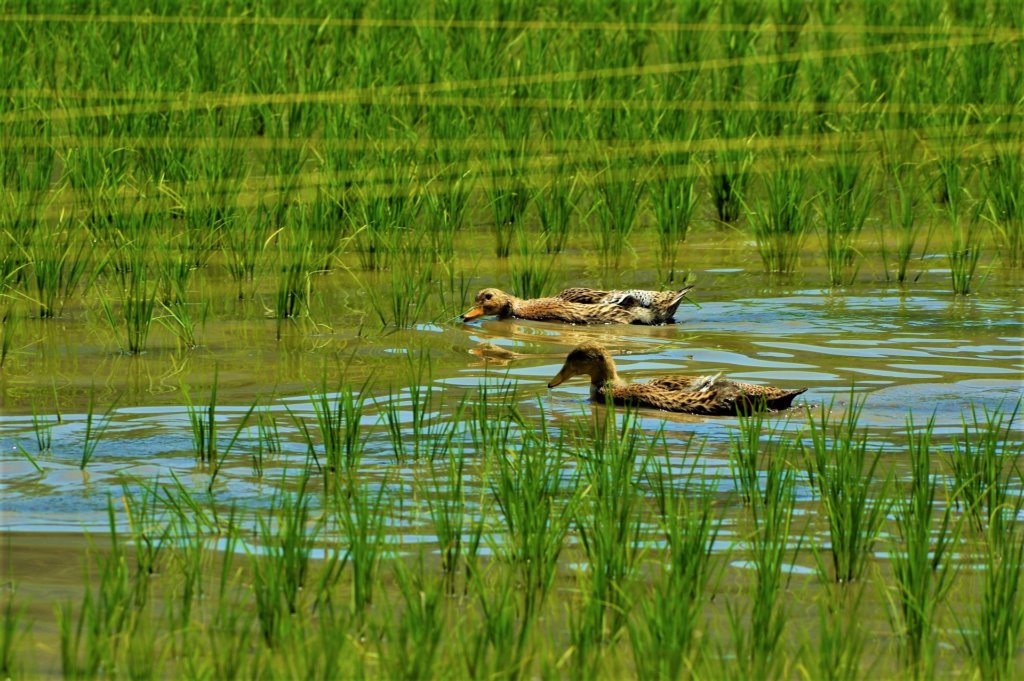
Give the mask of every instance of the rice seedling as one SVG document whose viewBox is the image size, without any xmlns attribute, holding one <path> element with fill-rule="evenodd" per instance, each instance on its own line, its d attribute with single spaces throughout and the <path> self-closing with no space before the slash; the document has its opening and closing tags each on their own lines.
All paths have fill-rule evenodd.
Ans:
<svg viewBox="0 0 1024 681">
<path fill-rule="evenodd" d="M 385 550 L 386 528 L 390 513 L 389 499 L 384 496 L 389 482 L 386 476 L 380 481 L 373 483 L 360 481 L 356 476 L 351 476 L 344 487 L 336 486 L 332 491 L 328 513 L 333 526 L 340 530 L 345 549 L 342 565 L 349 564 L 350 600 L 350 613 L 361 622 L 374 599 L 375 590 L 380 580 L 379 569 Z"/>
<path fill-rule="evenodd" d="M 175 473 L 171 471 L 171 479 L 173 486 L 173 491 L 165 489 L 163 499 L 170 513 L 179 519 L 185 524 L 185 528 L 192 529 L 197 533 L 220 534 L 224 528 L 230 526 L 223 520 L 230 521 L 234 519 L 235 509 L 231 508 L 228 518 L 224 519 L 213 499 L 207 492 L 207 499 L 199 498 L 184 485 Z"/>
<path fill-rule="evenodd" d="M 1009 411 L 984 409 L 980 415 L 972 403 L 970 423 L 964 416 L 962 423 L 962 437 L 953 440 L 952 450 L 945 459 L 954 476 L 954 498 L 961 503 L 974 528 L 979 531 L 991 527 L 998 537 L 1012 502 L 1011 490 L 1014 480 L 1020 480 L 1021 473 L 1018 461 L 1024 447 L 1019 441 L 1015 442 L 1013 425 L 1021 409 L 1021 402 L 1019 399 Z"/>
<path fill-rule="evenodd" d="M 408 457 L 413 458 L 425 457 L 432 461 L 449 454 L 466 404 L 466 400 L 461 400 L 452 408 L 446 408 L 443 402 L 437 405 L 433 404 L 433 365 L 428 351 L 422 347 L 419 352 L 407 354 L 406 372 L 407 386 L 402 392 L 408 399 L 396 399 L 392 392 L 382 409 L 381 419 L 386 425 L 393 452 L 398 462 Z M 450 412 L 451 420 L 438 417 L 445 412 Z"/>
<path fill-rule="evenodd" d="M 756 203 L 753 209 L 748 208 L 748 216 L 765 270 L 771 273 L 792 273 L 796 268 L 809 225 L 807 219 L 806 176 L 799 164 L 791 160 L 780 159 L 779 167 L 764 177 L 765 199 Z"/>
<path fill-rule="evenodd" d="M 206 540 L 190 523 L 187 517 L 180 515 L 168 525 L 174 538 L 175 548 L 170 554 L 170 559 L 178 579 L 168 598 L 169 618 L 172 628 L 185 632 L 189 631 L 195 609 L 204 599 L 206 590 L 205 579 L 207 571 L 212 568 L 212 552 L 207 549 Z M 230 533 L 227 541 L 228 545 L 233 547 Z M 228 556 L 233 554 L 225 554 L 225 562 L 230 562 Z"/>
<path fill-rule="evenodd" d="M 888 592 L 891 623 L 899 638 L 899 657 L 907 672 L 916 677 L 929 677 L 934 673 L 935 647 L 938 607 L 952 586 L 955 572 L 950 553 L 959 533 L 954 525 L 951 505 L 942 506 L 938 496 L 942 482 L 932 474 L 931 441 L 935 426 L 934 416 L 921 428 L 915 428 L 912 417 L 908 416 L 906 430 L 912 476 L 907 494 L 897 494 L 894 507 L 898 539 L 891 554 L 894 584 Z"/>
<path fill-rule="evenodd" d="M 848 408 L 837 422 L 830 422 L 829 414 L 833 411 L 834 402 L 819 407 L 817 416 L 807 407 L 808 422 L 810 426 L 810 448 L 801 443 L 810 481 L 817 489 L 829 527 L 829 552 L 831 556 L 831 571 L 819 559 L 818 568 L 822 578 L 843 584 L 861 579 L 890 508 L 893 502 L 888 493 L 892 478 L 891 474 L 881 479 L 876 475 L 880 452 L 869 458 L 867 432 L 858 430 L 858 423 L 866 400 L 851 392 Z"/>
<path fill-rule="evenodd" d="M 145 606 L 149 600 L 152 577 L 159 572 L 162 566 L 161 557 L 170 542 L 173 527 L 170 523 L 162 522 L 157 518 L 158 510 L 159 496 L 155 489 L 144 486 L 139 496 L 132 494 L 126 483 L 121 486 L 124 493 L 122 497 L 125 506 L 124 510 L 127 517 L 134 562 L 133 584 L 134 590 L 134 601 L 137 607 Z"/>
<path fill-rule="evenodd" d="M 551 290 L 555 274 L 556 259 L 550 257 L 536 258 L 532 253 L 513 262 L 511 266 L 511 283 L 510 290 L 514 291 L 520 298 L 538 298 L 543 296 L 547 291 Z"/>
<path fill-rule="evenodd" d="M 64 224 L 57 224 L 53 233 L 37 228 L 28 239 L 28 247 L 25 257 L 32 265 L 32 278 L 39 307 L 39 316 L 45 318 L 61 316 L 67 303 L 77 292 L 81 285 L 89 283 L 91 271 L 94 266 L 94 242 L 88 235 L 84 235 Z"/>
<path fill-rule="evenodd" d="M 493 548 L 494 552 L 514 570 L 519 578 L 521 598 L 520 617 L 531 618 L 540 610 L 552 588 L 558 564 L 578 503 L 577 495 L 571 493 L 567 498 L 561 494 L 562 459 L 560 447 L 547 441 L 542 433 L 523 440 L 518 451 L 509 448 L 491 453 L 492 474 L 487 480 L 506 535 Z"/>
<path fill-rule="evenodd" d="M 698 201 L 696 163 L 691 154 L 662 154 L 658 163 L 664 168 L 665 178 L 652 181 L 649 188 L 652 206 L 658 231 L 658 257 L 660 267 L 667 272 L 667 281 L 674 282 L 677 268 L 679 247 L 685 240 L 696 211 Z M 689 141 L 693 140 L 698 128 L 695 123 L 690 132 Z M 679 177 L 670 176 L 679 172 Z"/>
<path fill-rule="evenodd" d="M 797 89 L 799 71 L 803 60 L 792 58 L 800 53 L 799 49 L 802 30 L 809 20 L 811 10 L 810 3 L 784 0 L 774 4 L 770 13 L 772 21 L 777 25 L 786 27 L 786 30 L 777 31 L 772 42 L 772 55 L 776 57 L 771 64 L 757 68 L 761 72 L 757 77 L 760 98 L 766 101 L 783 103 L 794 102 L 804 94 Z M 782 133 L 797 122 L 797 114 L 783 109 L 760 112 L 759 128 L 773 134 Z"/>
<path fill-rule="evenodd" d="M 798 554 L 803 536 L 796 538 L 794 547 L 790 550 L 790 543 L 794 540 L 791 531 L 795 505 L 795 473 L 787 462 L 789 442 L 776 443 L 777 449 L 769 460 L 765 475 L 763 492 L 756 495 L 750 505 L 753 528 L 748 540 L 749 559 L 754 569 L 754 575 L 750 589 L 749 623 L 745 626 L 739 610 L 731 604 L 727 605 L 729 625 L 735 647 L 736 663 L 740 673 L 748 678 L 768 678 L 779 675 L 784 669 L 786 660 L 781 647 L 784 641 L 783 635 L 788 617 L 788 607 L 783 597 L 788 577 L 785 572 L 788 549 L 793 561 Z"/>
<path fill-rule="evenodd" d="M 120 273 L 120 307 L 116 316 L 110 303 L 106 297 L 101 297 L 101 304 L 105 318 L 111 328 L 117 335 L 117 340 L 122 352 L 129 354 L 139 354 L 145 352 L 157 302 L 158 281 L 151 275 L 151 266 L 141 252 L 136 252 L 126 265 L 128 269 Z M 123 334 L 118 330 L 123 328 Z"/>
<path fill-rule="evenodd" d="M 486 576 L 479 574 L 474 576 L 473 593 L 478 602 L 479 621 L 472 622 L 473 626 L 463 626 L 456 629 L 462 660 L 467 674 L 473 678 L 506 676 L 513 679 L 519 678 L 527 673 L 531 660 L 529 641 L 535 625 L 535 620 L 517 617 L 518 598 L 516 576 L 514 572 L 505 570 L 493 570 L 490 581 L 484 581 Z"/>
<path fill-rule="evenodd" d="M 434 272 L 433 266 L 426 264 L 422 264 L 412 251 L 408 250 L 393 254 L 393 264 L 388 276 L 390 280 L 386 296 L 368 292 L 366 297 L 383 328 L 392 327 L 396 329 L 409 328 L 420 322 L 430 297 Z"/>
<path fill-rule="evenodd" d="M 82 452 L 79 463 L 79 469 L 84 470 L 94 456 L 100 441 L 112 422 L 111 417 L 118 401 L 116 397 L 101 417 L 96 418 L 95 388 L 93 384 L 90 389 L 86 415 L 85 428 L 83 436 Z"/>
<path fill-rule="evenodd" d="M 424 189 L 424 199 L 427 210 L 427 226 L 435 259 L 442 261 L 449 261 L 455 254 L 455 236 L 465 225 L 475 187 L 475 177 L 469 170 L 451 180 L 444 181 L 441 174 L 436 178 L 441 186 L 433 190 L 429 182 Z M 452 163 L 452 168 L 446 168 L 443 172 L 450 172 L 457 167 Z M 436 154 L 439 158 L 445 154 L 437 150 Z"/>
<path fill-rule="evenodd" d="M 308 580 L 312 547 L 322 530 L 321 521 L 310 523 L 310 498 L 307 489 L 309 478 L 308 473 L 302 475 L 295 493 L 279 492 L 272 502 L 268 514 L 257 517 L 257 535 L 263 549 L 249 554 L 253 577 L 253 594 L 262 637 L 267 646 L 275 647 L 288 618 L 298 613 L 300 595 Z"/>
<path fill-rule="evenodd" d="M 605 267 L 613 266 L 618 263 L 624 250 L 629 247 L 629 238 L 640 211 L 641 201 L 647 186 L 646 180 L 641 176 L 636 176 L 631 179 L 613 179 L 614 170 L 610 159 L 595 178 L 597 199 L 594 209 L 597 219 L 597 228 L 595 232 L 597 250 Z"/>
<path fill-rule="evenodd" d="M 695 645 L 701 630 L 706 592 L 715 567 L 713 549 L 721 527 L 721 518 L 712 511 L 713 491 L 707 483 L 698 482 L 695 489 L 683 487 L 696 477 L 692 467 L 687 477 L 681 480 L 669 478 L 672 461 L 667 452 L 661 464 L 652 459 L 646 463 L 646 476 L 651 485 L 660 510 L 660 524 L 667 548 L 658 579 L 651 585 L 648 597 L 634 604 L 629 623 L 630 642 L 638 675 L 643 678 L 681 678 L 686 671 L 694 668 Z M 683 458 L 688 458 L 691 440 L 687 443 Z"/>
<path fill-rule="evenodd" d="M 25 604 L 15 609 L 15 596 L 17 592 L 16 588 L 12 585 L 5 588 L 7 592 L 6 602 L 3 608 L 3 622 L 0 626 L 0 674 L 7 678 L 16 678 L 20 670 L 20 662 L 17 655 L 19 643 L 27 634 L 28 628 L 22 625 L 26 608 Z"/>
<path fill-rule="evenodd" d="M 1024 264 L 1024 188 L 1024 157 L 1020 152 L 1008 151 L 997 155 L 986 166 L 983 175 L 983 185 L 985 190 L 987 211 L 986 217 L 992 226 L 1001 257 L 1008 266 L 1015 267 Z"/>
<path fill-rule="evenodd" d="M 311 243 L 305 240 L 302 235 L 291 232 L 277 231 L 273 237 L 277 243 L 277 268 L 278 272 L 274 311 L 277 321 L 277 334 L 280 339 L 282 320 L 293 319 L 308 311 L 308 302 L 311 292 L 311 265 L 313 257 Z"/>
<path fill-rule="evenodd" d="M 4 304 L 0 313 L 0 370 L 4 367 L 11 353 L 20 318 L 15 312 L 15 307 L 9 300 L 5 298 L 4 294 L 0 293 L 0 299 Z"/>
<path fill-rule="evenodd" d="M 472 293 L 470 279 L 463 270 L 456 271 L 453 266 L 441 263 L 441 272 L 437 279 L 437 303 L 434 308 L 439 310 L 439 319 L 450 319 L 455 317 L 465 309 Z"/>
<path fill-rule="evenodd" d="M 751 177 L 751 168 L 754 160 L 753 153 L 749 150 L 735 148 L 734 143 L 729 146 L 715 151 L 712 161 L 705 168 L 709 189 L 719 220 L 724 223 L 733 223 L 740 217 L 744 199 Z M 715 131 L 722 139 L 733 142 L 745 132 L 746 128 L 738 113 L 724 110 L 715 125 Z"/>
<path fill-rule="evenodd" d="M 376 161 L 376 166 L 384 169 L 383 175 L 389 183 L 384 189 L 369 187 L 354 192 L 352 209 L 348 214 L 354 244 L 357 250 L 361 267 L 368 271 L 381 270 L 390 266 L 390 257 L 401 245 L 399 234 L 417 221 L 421 198 L 420 193 L 412 193 L 406 188 L 415 178 L 409 176 L 412 171 L 408 166 L 410 161 L 397 156 L 382 154 Z"/>
<path fill-rule="evenodd" d="M 624 623 L 627 607 L 626 584 L 635 574 L 641 554 L 640 540 L 641 522 L 637 484 L 644 471 L 636 471 L 642 447 L 651 446 L 637 426 L 635 412 L 623 411 L 620 424 L 615 409 L 609 408 L 579 432 L 580 442 L 577 446 L 581 482 L 587 484 L 576 505 L 575 524 L 588 562 L 586 570 L 580 572 L 581 580 L 588 591 L 581 633 L 602 641 L 617 633 Z"/>
<path fill-rule="evenodd" d="M 162 301 L 159 303 L 165 314 L 154 317 L 154 321 L 158 322 L 177 339 L 179 346 L 187 350 L 195 349 L 198 345 L 196 334 L 196 320 L 193 319 L 189 304 L 179 297 L 175 297 L 173 301 L 169 304 Z M 209 300 L 204 300 L 200 305 L 200 322 L 205 324 L 209 308 Z"/>
<path fill-rule="evenodd" d="M 807 96 L 813 104 L 814 113 L 813 124 L 815 130 L 823 132 L 834 126 L 834 115 L 830 110 L 830 105 L 838 99 L 842 82 L 843 66 L 840 60 L 830 59 L 813 60 L 809 59 L 802 62 L 807 86 Z M 840 20 L 842 6 L 838 0 L 820 0 L 813 5 L 815 17 L 824 29 L 833 29 Z M 842 37 L 839 32 L 832 30 L 820 30 L 813 36 L 817 50 L 824 51 L 831 51 L 840 48 Z"/>
<path fill-rule="evenodd" d="M 574 681 L 583 681 L 597 676 L 608 653 L 600 631 L 594 632 L 595 623 L 600 623 L 605 606 L 584 595 L 581 603 L 576 607 L 568 607 L 568 638 L 569 646 L 565 656 L 559 662 L 561 667 L 567 667 L 568 677 Z M 587 581 L 582 569 L 578 569 L 577 576 L 581 583 L 578 589 L 585 595 L 589 592 Z"/>
<path fill-rule="evenodd" d="M 115 668 L 121 643 L 149 613 L 134 601 L 136 594 L 129 569 L 126 549 L 119 535 L 112 501 L 108 497 L 107 510 L 109 525 L 109 546 L 107 552 L 95 556 L 97 571 L 95 588 L 88 586 L 76 619 L 70 603 L 58 608 L 58 622 L 62 669 L 65 676 L 94 676 L 104 667 Z"/>
<path fill-rule="evenodd" d="M 323 444 L 325 461 L 327 470 L 332 473 L 342 472 L 350 474 L 359 468 L 366 445 L 365 433 L 361 432 L 361 425 L 367 389 L 366 383 L 357 392 L 347 385 L 338 385 L 334 393 L 328 393 L 325 375 L 322 379 L 320 391 L 313 397 L 313 407 L 321 440 Z"/>
<path fill-rule="evenodd" d="M 256 286 L 256 277 L 259 266 L 265 255 L 267 247 L 274 235 L 270 233 L 271 211 L 262 202 L 254 210 L 247 214 L 229 229 L 224 230 L 223 245 L 226 269 L 237 287 L 237 297 L 241 299 L 253 296 Z"/>
<path fill-rule="evenodd" d="M 519 163 L 512 151 L 499 152 L 494 161 L 501 171 L 493 176 L 490 186 L 485 190 L 488 205 L 492 211 L 495 242 L 495 253 L 498 258 L 508 258 L 512 245 L 523 228 L 522 223 L 531 198 L 530 190 L 522 177 L 523 171 L 518 167 Z"/>
<path fill-rule="evenodd" d="M 712 0 L 694 0 L 693 2 L 683 3 L 674 7 L 674 20 L 680 25 L 678 29 L 670 32 L 659 32 L 654 38 L 664 44 L 664 51 L 671 63 L 686 63 L 699 62 L 702 54 L 707 54 L 709 39 L 713 34 L 702 27 L 714 10 L 717 3 Z M 679 97 L 686 100 L 692 99 L 703 81 L 702 73 L 698 71 L 684 71 L 666 74 L 662 88 L 667 97 Z"/>
<path fill-rule="evenodd" d="M 421 554 L 415 570 L 409 568 L 401 561 L 393 561 L 395 578 L 401 595 L 404 616 L 397 618 L 388 616 L 376 638 L 380 650 L 379 655 L 385 675 L 392 678 L 418 679 L 435 677 L 439 664 L 440 650 L 444 635 L 444 599 L 445 591 L 442 581 L 426 572 Z"/>
<path fill-rule="evenodd" d="M 479 506 L 474 513 L 467 508 L 468 497 L 465 484 L 466 464 L 466 453 L 458 446 L 448 458 L 443 477 L 435 474 L 424 495 L 441 556 L 441 571 L 445 578 L 446 588 L 450 594 L 456 591 L 456 580 L 460 566 L 464 566 L 467 590 L 476 570 L 484 530 L 485 502 L 481 494 Z"/>
<path fill-rule="evenodd" d="M 39 464 L 35 457 L 21 445 L 17 444 L 14 449 L 23 456 L 33 467 L 37 473 L 44 473 L 44 469 Z"/>
<path fill-rule="evenodd" d="M 920 212 L 922 193 L 918 181 L 911 168 L 901 164 L 895 168 L 891 175 L 894 190 L 889 196 L 888 208 L 891 226 L 895 228 L 895 247 L 893 251 L 896 271 L 895 276 L 898 283 L 902 285 L 907 282 L 909 265 L 923 227 Z M 880 239 L 882 259 L 886 269 L 886 277 L 889 278 L 888 259 L 888 233 L 881 227 L 883 235 Z"/>
<path fill-rule="evenodd" d="M 563 164 L 555 169 L 553 179 L 536 193 L 534 200 L 544 240 L 544 244 L 548 253 L 560 253 L 565 247 L 570 235 L 573 215 L 577 212 L 577 206 L 580 196 L 579 176 Z"/>
<path fill-rule="evenodd" d="M 856 262 L 860 254 L 856 244 L 869 213 L 876 194 L 876 185 L 872 171 L 864 165 L 858 151 L 842 146 L 837 150 L 833 165 L 829 166 L 821 181 L 821 187 L 817 195 L 821 225 L 818 231 L 825 252 L 830 281 L 834 287 L 855 281 L 858 267 Z"/>
<path fill-rule="evenodd" d="M 273 414 L 270 410 L 265 408 L 257 411 L 257 422 L 258 442 L 261 449 L 271 453 L 280 453 L 282 450 L 282 439 L 277 422 Z"/>
<path fill-rule="evenodd" d="M 278 420 L 273 418 L 273 413 L 268 409 L 257 409 L 254 402 L 253 409 L 256 413 L 256 445 L 251 455 L 253 475 L 262 480 L 266 466 L 266 455 L 280 455 L 283 451 L 281 432 L 278 426 Z M 305 436 L 308 432 L 308 428 L 300 427 L 299 431 Z"/>
<path fill-rule="evenodd" d="M 990 527 L 988 545 L 981 574 L 982 585 L 980 602 L 972 609 L 973 621 L 965 625 L 960 617 L 960 634 L 963 646 L 982 679 L 1013 679 L 1018 669 L 1018 651 L 1024 639 L 1024 603 L 1022 579 L 1024 572 L 1024 530 L 1019 519 L 1023 504 L 1019 497 L 1008 509 L 1014 513 L 1013 520 L 1003 525 Z"/>
<path fill-rule="evenodd" d="M 742 58 L 754 52 L 761 32 L 761 25 L 767 13 L 766 3 L 722 3 L 719 7 L 720 21 L 730 29 L 719 33 L 722 53 L 734 64 L 726 68 L 716 88 L 716 97 L 727 100 L 735 100 L 741 97 L 745 78 L 745 67 Z"/>
<path fill-rule="evenodd" d="M 187 296 L 188 286 L 195 269 L 188 253 L 179 245 L 160 244 L 156 258 L 157 277 L 161 282 L 161 292 L 158 297 L 159 302 L 163 304 L 183 302 Z"/>
<path fill-rule="evenodd" d="M 208 405 L 198 407 L 193 401 L 187 386 L 183 383 L 180 387 L 181 393 L 184 400 L 192 433 L 193 450 L 198 461 L 202 464 L 213 464 L 217 459 L 218 452 L 217 443 L 217 423 L 216 412 L 217 404 L 218 370 L 215 366 Z"/>
<path fill-rule="evenodd" d="M 351 237 L 346 237 L 343 230 L 337 226 L 345 222 L 345 208 L 336 198 L 324 196 L 324 190 L 318 186 L 318 196 L 307 204 L 301 204 L 297 219 L 299 223 L 306 232 L 314 254 L 313 268 L 319 271 L 329 271 L 336 266 Z"/>
<path fill-rule="evenodd" d="M 982 235 L 976 215 L 968 219 L 965 224 L 956 214 L 950 212 L 952 237 L 947 254 L 951 273 L 951 281 L 954 294 L 961 295 L 969 295 L 972 291 L 982 248 Z"/>
<path fill-rule="evenodd" d="M 775 468 L 788 466 L 787 456 L 792 443 L 783 440 L 781 432 L 773 425 L 765 429 L 765 415 L 763 411 L 755 410 L 750 414 L 738 416 L 739 433 L 730 433 L 729 461 L 731 473 L 745 505 L 750 506 L 759 499 L 764 503 L 769 495 L 768 480 L 762 481 L 762 469 L 772 470 L 774 475 L 781 474 Z"/>
<path fill-rule="evenodd" d="M 200 653 L 199 658 L 194 664 L 200 670 L 210 669 L 216 678 L 228 680 L 239 678 L 260 663 L 261 648 L 252 644 L 254 623 L 251 613 L 237 602 L 223 597 L 219 600 L 219 606 L 214 611 L 209 628 L 212 634 L 207 654 L 199 644 L 185 651 L 186 653 L 194 651 Z"/>
<path fill-rule="evenodd" d="M 828 597 L 818 604 L 817 650 L 816 665 L 812 672 L 819 678 L 831 681 L 853 681 L 863 678 L 865 673 L 862 665 L 867 637 L 861 623 L 861 609 L 865 588 L 860 586 L 850 589 L 844 585 L 840 587 L 833 587 Z"/>
<path fill-rule="evenodd" d="M 44 416 L 38 413 L 35 403 L 33 401 L 32 420 L 32 427 L 36 442 L 38 453 L 43 453 L 51 451 L 53 438 L 52 433 L 54 426 L 62 422 L 62 415 L 58 409 L 53 419 L 48 416 Z"/>
<path fill-rule="evenodd" d="M 215 482 L 228 456 L 246 428 L 253 412 L 258 405 L 258 401 L 253 403 L 245 413 L 235 429 L 234 433 L 218 457 L 213 458 L 210 462 L 211 466 L 210 476 L 207 488 L 207 493 L 212 495 Z M 213 448 L 216 448 L 216 442 L 212 441 Z M 215 400 L 211 399 L 211 406 Z M 210 434 L 215 434 L 212 430 Z"/>
</svg>

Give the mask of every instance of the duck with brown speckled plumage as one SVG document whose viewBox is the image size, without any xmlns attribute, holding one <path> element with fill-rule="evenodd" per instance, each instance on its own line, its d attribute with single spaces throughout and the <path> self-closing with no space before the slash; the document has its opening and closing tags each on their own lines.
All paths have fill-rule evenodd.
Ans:
<svg viewBox="0 0 1024 681">
<path fill-rule="evenodd" d="M 483 289 L 477 294 L 474 306 L 462 316 L 463 322 L 487 315 L 495 315 L 501 318 L 513 318 L 542 321 L 560 321 L 576 324 L 603 324 L 612 323 L 652 325 L 670 323 L 682 299 L 693 287 L 688 286 L 676 291 L 654 291 L 640 290 L 608 291 L 585 288 L 569 288 L 551 297 L 532 299 L 521 299 L 494 288 Z"/>
<path fill-rule="evenodd" d="M 619 376 L 610 354 L 605 348 L 593 343 L 583 343 L 570 352 L 562 369 L 547 385 L 552 388 L 577 375 L 589 375 L 591 379 L 591 399 L 604 403 L 609 397 L 614 403 L 656 408 L 668 411 L 707 415 L 732 415 L 762 410 L 776 411 L 789 408 L 796 396 L 805 392 L 806 388 L 788 390 L 775 387 L 736 382 L 717 375 L 710 376 L 672 376 L 653 379 L 645 383 L 629 383 Z"/>
</svg>

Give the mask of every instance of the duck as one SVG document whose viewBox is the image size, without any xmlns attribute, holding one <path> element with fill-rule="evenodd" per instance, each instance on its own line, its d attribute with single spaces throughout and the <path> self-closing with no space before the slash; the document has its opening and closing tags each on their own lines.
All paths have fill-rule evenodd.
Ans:
<svg viewBox="0 0 1024 681">
<path fill-rule="evenodd" d="M 578 375 L 589 375 L 591 379 L 590 397 L 593 401 L 606 402 L 609 398 L 616 404 L 649 407 L 666 411 L 705 415 L 735 415 L 764 410 L 777 411 L 790 408 L 795 397 L 805 392 L 808 388 L 788 389 L 738 382 L 722 377 L 721 373 L 707 376 L 692 376 L 680 375 L 657 378 L 645 383 L 630 383 L 619 376 L 609 351 L 594 343 L 584 343 L 574 348 L 568 355 L 563 367 L 547 385 L 551 389 Z"/>
<path fill-rule="evenodd" d="M 476 294 L 474 306 L 461 316 L 464 322 L 483 316 L 495 315 L 502 319 L 511 317 L 539 321 L 560 321 L 576 324 L 607 324 L 611 323 L 652 325 L 672 322 L 675 313 L 682 299 L 694 286 L 687 286 L 676 291 L 621 290 L 602 290 L 578 287 L 566 289 L 551 297 L 532 299 L 521 299 L 495 288 L 484 288 Z"/>
</svg>

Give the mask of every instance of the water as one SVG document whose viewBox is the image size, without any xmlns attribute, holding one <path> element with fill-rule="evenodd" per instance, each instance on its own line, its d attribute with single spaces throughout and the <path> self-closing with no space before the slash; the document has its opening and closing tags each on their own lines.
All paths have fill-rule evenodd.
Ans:
<svg viewBox="0 0 1024 681">
<path fill-rule="evenodd" d="M 214 310 L 200 334 L 204 347 L 183 354 L 155 331 L 152 349 L 137 358 L 114 353 L 101 323 L 87 306 L 58 321 L 26 320 L 26 334 L 35 339 L 17 352 L 1 379 L 3 416 L 0 422 L 0 531 L 77 532 L 107 528 L 107 501 L 137 487 L 135 480 L 170 482 L 175 477 L 195 493 L 205 493 L 211 473 L 193 455 L 191 426 L 179 386 L 186 383 L 196 404 L 204 404 L 216 370 L 218 377 L 217 417 L 221 452 L 239 431 L 212 489 L 218 503 L 258 509 L 276 488 L 289 486 L 308 459 L 295 419 L 315 424 L 311 397 L 327 374 L 329 389 L 342 373 L 353 390 L 366 385 L 364 471 L 387 473 L 390 486 L 410 485 L 433 464 L 406 456 L 397 461 L 384 416 L 390 408 L 409 439 L 414 411 L 410 381 L 431 398 L 423 418 L 426 440 L 435 440 L 453 429 L 464 448 L 473 445 L 456 413 L 462 400 L 474 401 L 481 384 L 515 383 L 517 408 L 525 420 L 545 419 L 555 431 L 602 407 L 589 404 L 587 381 L 579 377 L 551 391 L 545 387 L 571 348 L 582 341 L 597 341 L 612 350 L 621 375 L 636 380 L 674 373 L 723 374 L 735 380 L 808 388 L 795 409 L 770 417 L 775 429 L 799 432 L 807 422 L 802 406 L 832 405 L 841 414 L 855 391 L 866 399 L 860 422 L 871 431 L 871 444 L 885 449 L 899 465 L 908 413 L 918 425 L 933 417 L 940 442 L 957 437 L 969 413 L 1011 409 L 1024 393 L 1024 328 L 1021 291 L 1010 274 L 990 276 L 976 297 L 954 297 L 943 274 L 932 272 L 906 290 L 870 282 L 839 291 L 813 286 L 823 275 L 811 267 L 800 279 L 779 283 L 757 272 L 726 266 L 735 254 L 715 250 L 711 234 L 691 245 L 703 257 L 692 305 L 682 304 L 675 325 L 578 327 L 552 323 L 489 319 L 464 325 L 453 317 L 462 310 L 446 310 L 411 329 L 379 334 L 366 319 L 352 280 L 340 272 L 321 277 L 312 323 L 286 324 L 281 341 L 255 301 L 235 302 L 232 285 L 214 270 L 208 273 Z M 731 489 L 726 452 L 738 420 L 641 410 L 641 426 L 652 433 L 663 427 L 670 451 L 682 453 L 693 437 L 704 444 L 701 469 L 723 492 Z M 263 479 L 255 477 L 251 460 L 259 448 L 255 418 L 242 428 L 242 419 L 254 402 L 278 423 L 283 452 L 265 455 Z M 95 391 L 97 418 L 113 403 L 111 421 L 85 471 L 80 470 L 89 393 Z M 591 262 L 567 255 L 566 284 L 592 283 Z M 602 285 L 656 280 L 654 272 L 605 273 Z M 32 413 L 50 426 L 53 451 L 38 453 Z M 409 536 L 429 532 L 422 515 L 413 513 L 394 532 Z M 489 358 L 486 343 L 514 353 L 509 359 Z M 479 276 L 469 289 L 501 282 L 501 276 Z M 32 453 L 42 473 L 20 452 Z M 1023 422 L 1019 413 L 1013 427 L 1019 434 Z"/>
</svg>

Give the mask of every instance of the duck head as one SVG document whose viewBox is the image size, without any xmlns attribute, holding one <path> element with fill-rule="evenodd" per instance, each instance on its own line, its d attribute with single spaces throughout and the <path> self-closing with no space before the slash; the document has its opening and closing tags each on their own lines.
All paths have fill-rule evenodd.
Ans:
<svg viewBox="0 0 1024 681">
<path fill-rule="evenodd" d="M 494 288 L 480 290 L 476 296 L 474 306 L 462 316 L 462 321 L 468 321 L 482 316 L 493 315 L 500 317 L 507 317 L 512 315 L 512 306 L 514 299 L 511 295 Z"/>
<path fill-rule="evenodd" d="M 606 349 L 595 343 L 584 343 L 573 349 L 567 357 L 564 365 L 558 373 L 548 384 L 549 389 L 555 387 L 576 375 L 590 375 L 592 385 L 599 386 L 618 379 L 615 367 L 610 354 Z"/>
</svg>

